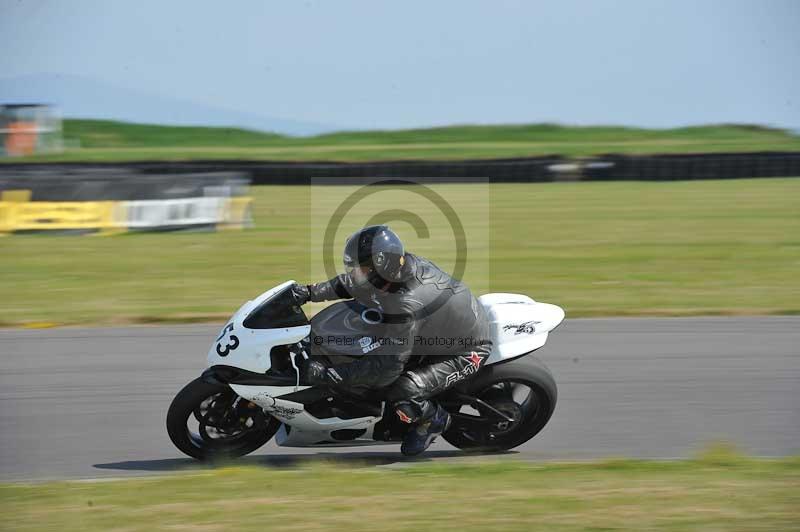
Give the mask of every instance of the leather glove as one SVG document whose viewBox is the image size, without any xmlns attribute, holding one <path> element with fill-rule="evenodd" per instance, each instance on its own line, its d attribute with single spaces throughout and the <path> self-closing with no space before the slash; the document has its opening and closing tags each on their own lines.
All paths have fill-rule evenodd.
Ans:
<svg viewBox="0 0 800 532">
<path fill-rule="evenodd" d="M 310 292 L 307 286 L 296 283 L 291 287 L 292 294 L 297 304 L 302 306 L 310 300 Z"/>
<path fill-rule="evenodd" d="M 317 360 L 308 359 L 304 363 L 301 374 L 302 379 L 310 385 L 335 385 L 341 382 L 342 378 L 334 368 L 328 366 Z"/>
</svg>

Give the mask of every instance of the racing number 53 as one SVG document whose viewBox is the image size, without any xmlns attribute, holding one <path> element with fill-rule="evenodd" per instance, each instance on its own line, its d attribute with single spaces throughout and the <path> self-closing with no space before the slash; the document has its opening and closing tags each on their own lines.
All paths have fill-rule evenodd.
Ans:
<svg viewBox="0 0 800 532">
<path fill-rule="evenodd" d="M 216 349 L 217 354 L 221 357 L 227 356 L 231 351 L 236 349 L 239 345 L 239 338 L 235 335 L 231 334 L 229 338 L 230 342 L 223 346 L 221 342 L 222 338 L 229 332 L 233 333 L 233 324 L 231 323 L 225 327 L 220 335 L 216 340 L 217 344 Z"/>
</svg>

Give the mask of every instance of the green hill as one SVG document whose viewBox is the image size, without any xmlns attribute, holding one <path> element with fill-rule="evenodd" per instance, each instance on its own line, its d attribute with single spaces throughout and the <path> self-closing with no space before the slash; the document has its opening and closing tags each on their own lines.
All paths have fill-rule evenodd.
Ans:
<svg viewBox="0 0 800 532">
<path fill-rule="evenodd" d="M 215 127 L 168 126 L 149 124 L 142 124 L 100 120 L 63 120 L 63 133 L 65 138 L 78 140 L 82 148 L 156 147 L 219 146 L 260 146 L 269 141 L 284 138 L 279 135 L 235 128 Z"/>
<path fill-rule="evenodd" d="M 751 125 L 715 125 L 668 129 L 651 129 L 605 126 L 565 126 L 553 124 L 503 125 L 484 126 L 472 125 L 403 130 L 347 131 L 308 137 L 294 137 L 235 128 L 166 126 L 97 120 L 64 120 L 64 136 L 69 147 L 63 154 L 12 159 L 6 161 L 96 161 L 227 159 L 276 160 L 330 160 L 353 161 L 399 159 L 449 159 L 513 157 L 546 155 L 583 156 L 604 153 L 672 153 L 750 151 L 800 151 L 800 138 L 783 130 Z"/>
</svg>

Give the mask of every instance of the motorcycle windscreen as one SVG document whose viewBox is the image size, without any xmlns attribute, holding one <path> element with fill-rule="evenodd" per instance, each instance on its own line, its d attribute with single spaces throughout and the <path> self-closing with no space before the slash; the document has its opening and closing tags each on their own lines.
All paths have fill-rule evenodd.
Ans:
<svg viewBox="0 0 800 532">
<path fill-rule="evenodd" d="M 265 329 L 303 326 L 309 323 L 307 318 L 301 307 L 296 302 L 289 286 L 266 300 L 249 313 L 247 317 L 243 322 L 243 326 L 250 329 Z"/>
</svg>

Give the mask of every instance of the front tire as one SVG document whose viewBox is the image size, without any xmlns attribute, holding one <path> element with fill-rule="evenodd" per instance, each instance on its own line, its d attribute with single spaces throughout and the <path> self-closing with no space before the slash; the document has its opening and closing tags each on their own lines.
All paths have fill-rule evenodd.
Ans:
<svg viewBox="0 0 800 532">
<path fill-rule="evenodd" d="M 512 449 L 530 440 L 542 430 L 552 416 L 557 400 L 557 386 L 549 369 L 538 358 L 526 356 L 507 362 L 488 366 L 471 381 L 465 383 L 465 394 L 481 399 L 515 421 L 495 423 L 500 419 L 484 408 L 478 407 L 477 416 L 463 411 L 466 405 L 450 406 L 452 419 L 450 427 L 442 436 L 450 444 L 460 449 L 473 452 L 497 452 Z M 525 399 L 518 398 L 520 390 L 528 394 Z"/>
<path fill-rule="evenodd" d="M 197 378 L 185 386 L 174 398 L 168 410 L 166 421 L 167 431 L 172 442 L 181 451 L 191 457 L 201 460 L 224 458 L 234 458 L 243 456 L 259 448 L 272 438 L 280 425 L 278 420 L 264 413 L 260 407 L 241 398 L 226 384 L 213 384 Z"/>
</svg>

